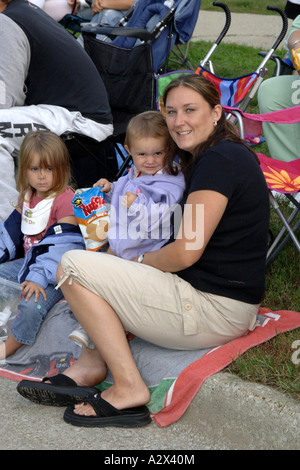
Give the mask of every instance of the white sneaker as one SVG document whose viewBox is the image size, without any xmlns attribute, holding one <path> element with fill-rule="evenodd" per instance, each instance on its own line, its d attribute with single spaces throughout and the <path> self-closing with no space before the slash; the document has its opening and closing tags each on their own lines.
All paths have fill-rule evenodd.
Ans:
<svg viewBox="0 0 300 470">
<path fill-rule="evenodd" d="M 78 327 L 80 328 L 73 330 L 69 336 L 70 339 L 72 340 L 76 343 L 82 346 L 83 345 L 90 349 L 95 349 L 95 345 L 94 344 L 89 337 L 85 331 L 82 327 Z"/>
</svg>

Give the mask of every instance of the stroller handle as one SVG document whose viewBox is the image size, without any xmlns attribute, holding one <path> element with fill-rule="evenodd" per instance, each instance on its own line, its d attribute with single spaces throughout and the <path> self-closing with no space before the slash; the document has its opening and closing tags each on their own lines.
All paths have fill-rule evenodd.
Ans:
<svg viewBox="0 0 300 470">
<path fill-rule="evenodd" d="M 257 68 L 256 73 L 260 74 L 263 70 L 267 70 L 265 68 L 266 63 L 268 62 L 270 58 L 274 58 L 273 54 L 285 36 L 288 28 L 288 21 L 286 13 L 280 8 L 275 6 L 267 6 L 267 9 L 271 11 L 275 11 L 279 13 L 281 15 L 282 21 L 282 29 L 280 33 L 272 47 L 266 54 L 260 54 L 265 56 L 259 67 Z"/>
<path fill-rule="evenodd" d="M 221 32 L 208 52 L 205 57 L 200 63 L 200 65 L 204 67 L 207 63 L 210 63 L 210 67 L 212 72 L 213 72 L 211 61 L 209 60 L 211 56 L 226 34 L 230 26 L 231 22 L 231 13 L 227 5 L 222 2 L 216 1 L 214 3 L 213 1 L 213 6 L 217 6 L 222 8 L 224 10 L 226 17 L 225 24 Z"/>
<path fill-rule="evenodd" d="M 225 13 L 226 17 L 225 25 L 223 28 L 223 29 L 218 37 L 215 42 L 216 45 L 218 45 L 222 40 L 226 34 L 230 26 L 231 22 L 231 13 L 227 5 L 222 2 L 217 1 L 213 1 L 213 6 L 217 6 L 223 9 Z"/>
<path fill-rule="evenodd" d="M 272 48 L 275 51 L 284 38 L 286 34 L 288 27 L 288 21 L 286 13 L 280 8 L 275 6 L 268 5 L 267 8 L 267 10 L 274 11 L 278 12 L 280 15 L 282 19 L 283 25 L 282 24 L 282 29 L 274 44 Z"/>
</svg>

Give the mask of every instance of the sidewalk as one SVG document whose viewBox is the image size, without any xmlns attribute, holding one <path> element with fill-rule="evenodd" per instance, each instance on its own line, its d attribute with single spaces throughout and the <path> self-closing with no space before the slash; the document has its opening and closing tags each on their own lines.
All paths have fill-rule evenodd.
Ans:
<svg viewBox="0 0 300 470">
<path fill-rule="evenodd" d="M 143 428 L 78 428 L 63 422 L 64 408 L 37 405 L 21 397 L 16 390 L 17 383 L 0 377 L 1 424 L 0 450 L 82 450 L 125 451 L 136 450 L 169 451 L 176 450 L 183 451 L 216 450 L 300 450 L 300 404 L 270 388 L 242 381 L 238 378 L 227 373 L 219 373 L 206 380 L 185 414 L 176 422 L 165 428 L 159 428 L 154 422 Z"/>
<path fill-rule="evenodd" d="M 66 424 L 62 419 L 64 408 L 48 407 L 34 404 L 23 398 L 15 391 L 17 383 L 0 377 L 1 424 L 0 450 L 94 450 L 117 451 L 115 455 L 127 450 L 160 450 L 162 454 L 172 454 L 172 450 L 192 451 L 203 450 L 281 450 L 300 450 L 300 404 L 270 388 L 242 381 L 237 377 L 221 372 L 207 379 L 186 412 L 179 421 L 166 428 L 160 428 L 153 422 L 147 427 L 135 429 L 109 428 L 97 429 L 79 428 Z M 279 15 L 258 17 L 259 15 L 232 15 L 231 27 L 224 40 L 240 44 L 247 44 L 264 49 L 270 49 L 281 28 L 281 19 Z M 192 40 L 215 40 L 224 25 L 225 17 L 223 13 L 201 11 L 194 35 Z"/>
<path fill-rule="evenodd" d="M 282 28 L 282 21 L 281 16 L 275 12 L 271 15 L 263 16 L 265 15 L 243 14 L 239 13 L 231 14 L 231 24 L 229 30 L 221 42 L 228 43 L 235 43 L 241 45 L 247 45 L 268 51 L 272 47 Z M 200 11 L 192 39 L 194 41 L 204 40 L 213 42 L 217 39 L 225 24 L 226 17 L 224 11 L 216 7 L 217 11 L 213 12 L 207 11 Z M 279 49 L 285 49 L 284 39 L 279 45 Z M 288 30 L 293 20 L 288 19 L 289 23 Z"/>
</svg>

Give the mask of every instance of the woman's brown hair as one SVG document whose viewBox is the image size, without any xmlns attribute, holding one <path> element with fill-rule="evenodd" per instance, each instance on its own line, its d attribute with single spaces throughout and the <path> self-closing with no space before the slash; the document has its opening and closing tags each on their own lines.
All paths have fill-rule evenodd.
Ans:
<svg viewBox="0 0 300 470">
<path fill-rule="evenodd" d="M 258 161 L 256 154 L 240 137 L 236 128 L 233 123 L 228 120 L 223 109 L 222 110 L 222 114 L 213 131 L 207 140 L 196 147 L 193 154 L 179 149 L 178 152 L 180 158 L 180 162 L 182 166 L 183 173 L 187 176 L 195 158 L 209 148 L 215 145 L 222 140 L 229 140 L 244 145 L 253 154 L 257 161 Z M 173 89 L 182 86 L 190 88 L 199 93 L 212 109 L 216 106 L 220 104 L 220 98 L 218 90 L 212 82 L 202 76 L 195 74 L 185 74 L 173 79 L 166 87 L 163 94 L 163 102 L 165 106 L 168 94 Z"/>
</svg>

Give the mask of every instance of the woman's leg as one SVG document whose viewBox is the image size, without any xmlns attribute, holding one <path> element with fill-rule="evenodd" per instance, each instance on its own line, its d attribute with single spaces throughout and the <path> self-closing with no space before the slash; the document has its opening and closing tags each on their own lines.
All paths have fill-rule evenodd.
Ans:
<svg viewBox="0 0 300 470">
<path fill-rule="evenodd" d="M 300 76 L 280 76 L 278 77 L 273 77 L 263 82 L 260 87 L 258 93 L 258 102 L 260 113 L 267 113 L 283 109 L 287 109 L 300 104 Z M 283 124 L 263 122 L 263 127 L 264 135 L 272 158 L 284 161 L 290 161 L 299 158 L 300 146 L 300 122 Z"/>
<path fill-rule="evenodd" d="M 166 273 L 146 265 L 127 261 L 111 255 L 80 250 L 67 252 L 62 258 L 61 263 L 64 274 L 62 281 L 69 278 L 87 289 L 106 301 L 112 308 L 121 322 L 124 329 L 144 340 L 165 348 L 188 350 L 214 347 L 225 343 L 245 333 L 255 323 L 258 307 L 221 297 L 203 293 L 193 288 L 189 283 L 170 273 Z M 98 332 L 95 328 L 87 332 L 92 339 Z M 89 315 L 89 311 L 85 308 L 80 314 L 85 317 Z M 78 320 L 86 330 L 83 320 Z"/>
<path fill-rule="evenodd" d="M 115 312 L 105 300 L 81 285 L 73 281 L 70 285 L 66 280 L 61 287 L 64 295 L 77 319 L 90 336 L 94 343 L 99 354 L 103 358 L 102 368 L 104 363 L 108 366 L 112 375 L 114 380 L 114 384 L 102 393 L 102 397 L 116 408 L 121 409 L 134 407 L 146 404 L 149 400 L 150 396 L 148 388 L 144 382 L 138 370 L 134 360 L 122 325 L 118 317 Z M 58 271 L 58 276 L 64 274 L 60 265 Z M 85 405 L 85 414 L 88 408 Z"/>
<path fill-rule="evenodd" d="M 78 386 L 94 387 L 97 384 L 101 383 L 105 379 L 107 372 L 107 368 L 105 363 L 103 359 L 96 349 L 91 350 L 87 348 L 83 344 L 80 356 L 76 362 L 71 366 L 62 373 L 75 381 Z"/>
<path fill-rule="evenodd" d="M 101 367 L 107 364 L 114 378 L 114 385 L 103 393 L 103 397 L 117 408 L 138 406 L 147 403 L 148 390 L 137 369 L 124 333 L 125 329 L 145 340 L 167 348 L 180 349 L 197 349 L 215 347 L 243 334 L 254 325 L 258 307 L 245 305 L 241 302 L 232 302 L 228 305 L 228 299 L 216 299 L 195 290 L 188 283 L 169 273 L 164 273 L 148 266 L 128 261 L 106 254 L 77 250 L 66 253 L 62 258 L 58 271 L 58 278 L 65 297 L 78 320 L 93 341 L 102 359 Z M 79 383 L 74 376 L 73 367 L 64 373 Z M 86 413 L 88 409 L 81 407 L 77 412 Z"/>
</svg>

